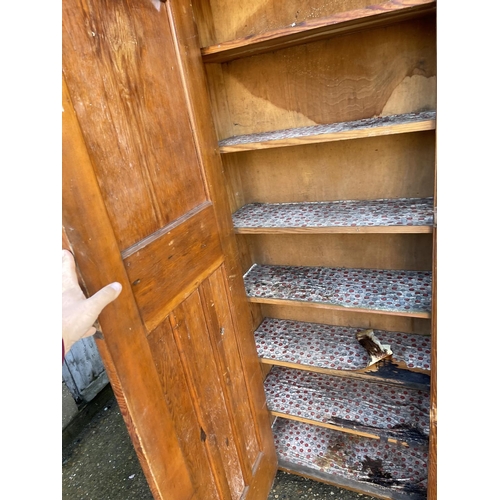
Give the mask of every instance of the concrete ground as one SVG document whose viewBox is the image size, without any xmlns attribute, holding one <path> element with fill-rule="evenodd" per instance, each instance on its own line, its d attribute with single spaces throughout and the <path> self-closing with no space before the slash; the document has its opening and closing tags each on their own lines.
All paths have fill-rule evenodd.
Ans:
<svg viewBox="0 0 500 500">
<path fill-rule="evenodd" d="M 109 386 L 85 408 L 80 410 L 79 414 L 63 432 L 62 471 L 62 500 L 154 500 L 137 458 L 113 393 Z M 268 500 L 375 500 L 374 498 L 282 472 L 278 472 Z"/>
</svg>

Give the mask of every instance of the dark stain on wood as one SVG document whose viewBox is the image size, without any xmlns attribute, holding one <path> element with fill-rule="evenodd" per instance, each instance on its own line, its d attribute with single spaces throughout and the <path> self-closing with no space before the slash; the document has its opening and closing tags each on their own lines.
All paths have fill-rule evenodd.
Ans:
<svg viewBox="0 0 500 500">
<path fill-rule="evenodd" d="M 386 487 L 390 487 L 398 482 L 393 477 L 389 472 L 385 471 L 383 467 L 383 463 L 381 459 L 374 459 L 366 456 L 362 462 L 363 471 L 367 476 L 369 481 L 382 486 Z"/>
<path fill-rule="evenodd" d="M 430 388 L 430 375 L 411 371 L 400 368 L 389 358 L 379 361 L 376 371 L 370 372 L 366 372 L 366 376 L 369 377 L 383 378 L 389 381 L 409 387 L 424 388 Z"/>
</svg>

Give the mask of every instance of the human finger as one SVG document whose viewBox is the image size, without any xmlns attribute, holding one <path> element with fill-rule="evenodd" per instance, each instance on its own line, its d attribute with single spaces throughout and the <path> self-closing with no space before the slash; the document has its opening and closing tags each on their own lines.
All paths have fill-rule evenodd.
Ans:
<svg viewBox="0 0 500 500">
<path fill-rule="evenodd" d="M 91 317 L 96 319 L 103 309 L 120 295 L 122 289 L 122 285 L 118 282 L 114 282 L 104 287 L 89 298 L 85 302 L 85 307 L 87 315 Z"/>
</svg>

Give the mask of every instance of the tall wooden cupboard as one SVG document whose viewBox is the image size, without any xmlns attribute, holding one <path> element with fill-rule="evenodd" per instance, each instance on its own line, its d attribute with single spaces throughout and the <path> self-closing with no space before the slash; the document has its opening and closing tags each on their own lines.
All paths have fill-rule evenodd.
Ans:
<svg viewBox="0 0 500 500">
<path fill-rule="evenodd" d="M 121 296 L 101 313 L 97 343 L 151 491 L 157 499 L 267 499 L 277 468 L 381 498 L 436 499 L 437 416 L 435 267 L 436 216 L 435 173 L 436 89 L 436 1 L 424 0 L 256 0 L 242 3 L 225 0 L 64 0 L 63 5 L 63 244 L 74 252 L 82 282 L 89 295 L 115 279 L 124 285 Z M 370 336 L 386 357 L 374 361 L 361 340 Z"/>
</svg>

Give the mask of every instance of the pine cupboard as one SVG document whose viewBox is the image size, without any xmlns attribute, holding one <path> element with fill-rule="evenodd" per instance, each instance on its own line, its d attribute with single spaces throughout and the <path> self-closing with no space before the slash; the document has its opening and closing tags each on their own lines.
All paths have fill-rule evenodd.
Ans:
<svg viewBox="0 0 500 500">
<path fill-rule="evenodd" d="M 267 499 L 277 468 L 381 498 L 436 499 L 437 418 L 435 269 L 436 213 L 436 1 L 396 0 L 378 3 L 368 0 L 258 0 L 252 1 L 66 0 L 63 4 L 63 244 L 73 251 L 88 294 L 116 279 L 124 285 L 120 298 L 105 309 L 99 318 L 102 337 L 96 341 L 151 491 L 157 499 Z M 374 363 L 360 339 L 369 337 L 378 343 L 386 357 Z"/>
</svg>

